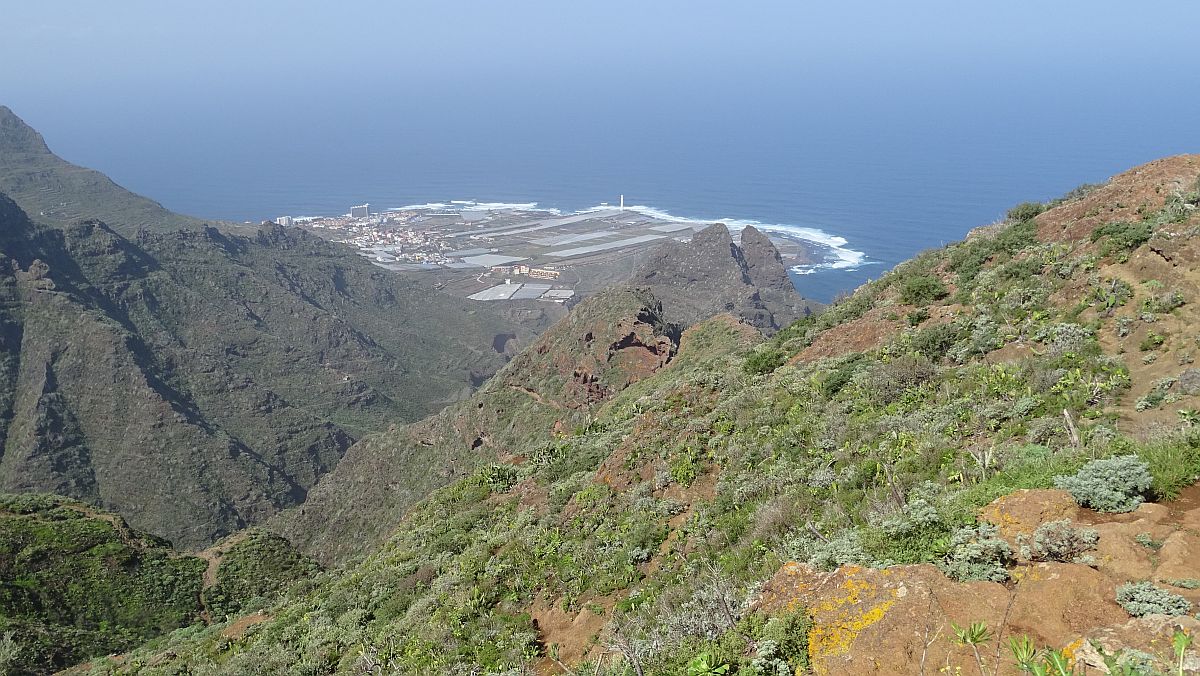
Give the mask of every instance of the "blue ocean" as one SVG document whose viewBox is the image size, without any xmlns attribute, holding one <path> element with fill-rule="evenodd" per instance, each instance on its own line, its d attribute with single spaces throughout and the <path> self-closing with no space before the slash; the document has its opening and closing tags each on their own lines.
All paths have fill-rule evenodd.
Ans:
<svg viewBox="0 0 1200 676">
<path fill-rule="evenodd" d="M 92 101 L 93 127 L 56 110 L 25 118 L 46 133 L 51 148 L 68 159 L 106 172 L 120 183 L 185 214 L 251 222 L 283 215 L 339 214 L 365 201 L 379 208 L 453 200 L 535 204 L 568 212 L 619 200 L 678 216 L 789 228 L 831 246 L 830 260 L 793 277 L 800 292 L 826 302 L 925 249 L 960 239 L 973 227 L 993 222 L 1019 201 L 1049 199 L 1161 156 L 1200 151 L 1200 87 L 1176 89 L 1168 104 L 1150 110 L 1142 103 L 1085 76 L 1070 82 L 1030 75 L 1028 82 L 998 84 L 979 77 L 895 77 L 847 81 L 733 81 L 554 86 L 554 95 L 478 82 L 441 82 L 403 91 L 324 92 L 250 100 L 237 109 L 198 98 L 184 107 L 150 98 L 135 107 L 119 102 Z"/>
</svg>

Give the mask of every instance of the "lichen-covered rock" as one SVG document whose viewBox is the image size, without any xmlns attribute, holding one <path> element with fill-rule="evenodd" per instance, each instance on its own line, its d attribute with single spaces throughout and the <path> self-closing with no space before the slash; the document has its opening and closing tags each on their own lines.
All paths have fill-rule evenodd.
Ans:
<svg viewBox="0 0 1200 676">
<path fill-rule="evenodd" d="M 993 633 L 1005 636 L 1027 635 L 1039 645 L 1071 649 L 1091 628 L 1121 623 L 1129 616 L 1114 602 L 1114 582 L 1094 569 L 1078 564 L 1044 563 L 1015 569 L 1013 586 L 989 582 L 953 582 L 930 564 L 877 569 L 848 566 L 826 573 L 805 564 L 788 563 L 767 583 L 759 599 L 759 607 L 769 612 L 807 608 L 813 623 L 809 636 L 809 650 L 814 674 L 904 674 L 933 673 L 946 664 L 962 667 L 964 675 L 977 673 L 974 661 L 966 649 L 954 643 L 951 622 L 960 626 L 983 621 Z M 999 673 L 1016 673 L 1005 663 Z"/>
<path fill-rule="evenodd" d="M 1079 517 L 1080 508 L 1068 492 L 1061 490 L 1019 490 L 996 499 L 981 511 L 980 518 L 998 527 L 1001 537 L 1012 542 L 1020 535 L 1031 536 L 1040 524 L 1064 519 L 1075 520 Z"/>
</svg>

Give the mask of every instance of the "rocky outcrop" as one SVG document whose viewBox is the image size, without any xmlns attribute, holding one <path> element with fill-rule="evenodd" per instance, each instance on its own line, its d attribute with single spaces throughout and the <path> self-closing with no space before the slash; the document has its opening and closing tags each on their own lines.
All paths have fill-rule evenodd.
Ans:
<svg viewBox="0 0 1200 676">
<path fill-rule="evenodd" d="M 792 284 L 777 249 L 764 234 L 749 225 L 741 232 L 742 246 L 737 245 L 726 225 L 717 223 L 699 232 L 687 243 L 671 241 L 652 251 L 630 278 L 630 284 L 649 287 L 663 303 L 667 318 L 676 323 L 687 326 L 720 313 L 729 313 L 767 332 L 776 330 L 809 312 L 812 304 L 801 297 Z"/>
<path fill-rule="evenodd" d="M 763 292 L 796 292 L 778 250 L 765 234 L 752 226 L 747 226 L 740 232 L 740 246 L 748 277 L 753 285 Z"/>
<path fill-rule="evenodd" d="M 809 651 L 814 675 L 852 674 L 877 675 L 936 673 L 947 665 L 962 667 L 965 674 L 978 674 L 969 648 L 955 645 L 951 626 L 983 622 L 994 632 L 1004 631 L 1004 637 L 1027 635 L 1040 646 L 1066 647 L 1094 628 L 1124 623 L 1129 617 L 1113 600 L 1115 585 L 1100 573 L 1085 566 L 1054 563 L 1038 564 L 1015 571 L 1018 582 L 1012 589 L 994 582 L 953 582 L 932 565 L 899 566 L 885 570 L 848 566 L 826 573 L 804 564 L 789 563 L 767 583 L 758 605 L 769 613 L 806 607 L 814 623 L 809 634 Z M 988 664 L 995 663 L 988 645 Z"/>
<path fill-rule="evenodd" d="M 1180 374 L 1178 381 L 1179 386 L 1183 394 L 1190 396 L 1200 395 L 1200 369 L 1187 369 Z"/>
<path fill-rule="evenodd" d="M 1008 637 L 1029 636 L 1037 645 L 1061 650 L 1078 662 L 1100 670 L 1104 662 L 1091 642 L 1098 641 L 1109 653 L 1128 648 L 1170 657 L 1170 638 L 1177 627 L 1194 632 L 1200 625 L 1194 618 L 1150 616 L 1134 619 L 1115 601 L 1117 587 L 1126 582 L 1147 580 L 1200 604 L 1200 591 L 1194 588 L 1200 579 L 1200 508 L 1187 508 L 1193 503 L 1181 500 L 1180 507 L 1147 503 L 1128 514 L 1100 514 L 1078 507 L 1066 492 L 1054 490 L 1022 490 L 1000 498 L 981 511 L 981 519 L 997 525 L 1002 536 L 1016 546 L 1019 537 L 1031 535 L 1042 523 L 1067 519 L 1100 532 L 1092 566 L 1072 563 L 1023 561 L 1011 571 L 1012 583 L 955 582 L 931 565 L 911 565 L 880 569 L 846 566 L 828 573 L 798 562 L 785 565 L 765 586 L 756 605 L 768 613 L 805 608 L 814 622 L 808 638 L 814 674 L 935 674 L 947 666 L 966 674 L 980 674 L 973 651 L 954 642 L 953 627 L 984 621 L 993 637 L 982 651 L 988 673 L 1017 674 L 1007 649 Z M 1200 660 L 1193 651 L 1188 662 L 1200 667 Z"/>
</svg>

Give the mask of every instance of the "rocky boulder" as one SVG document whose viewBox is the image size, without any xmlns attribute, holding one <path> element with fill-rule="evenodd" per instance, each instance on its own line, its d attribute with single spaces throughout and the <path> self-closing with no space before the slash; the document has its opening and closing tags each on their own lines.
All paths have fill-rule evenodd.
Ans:
<svg viewBox="0 0 1200 676">
<path fill-rule="evenodd" d="M 1016 569 L 1012 586 L 991 582 L 954 582 L 932 565 L 899 566 L 885 570 L 848 566 L 826 573 L 804 564 L 789 563 L 768 582 L 759 598 L 759 607 L 769 613 L 807 607 L 813 622 L 808 641 L 813 674 L 935 674 L 945 667 L 961 667 L 964 674 L 979 674 L 971 649 L 956 644 L 951 624 L 962 626 L 984 621 L 994 637 L 983 652 L 988 673 L 1000 666 L 1000 673 L 1018 673 L 1008 666 L 1007 638 L 1026 635 L 1039 646 L 1076 649 L 1080 638 L 1095 627 L 1124 623 L 1129 617 L 1115 602 L 1115 584 L 1101 573 L 1083 565 L 1044 563 Z"/>
<path fill-rule="evenodd" d="M 767 332 L 779 329 L 804 315 L 811 305 L 794 289 L 778 251 L 766 236 L 751 226 L 742 231 L 742 246 L 737 245 L 726 225 L 717 223 L 699 232 L 688 242 L 669 241 L 651 252 L 629 279 L 630 285 L 647 287 L 662 301 L 668 320 L 683 326 L 689 326 L 720 313 L 729 313 Z"/>
</svg>

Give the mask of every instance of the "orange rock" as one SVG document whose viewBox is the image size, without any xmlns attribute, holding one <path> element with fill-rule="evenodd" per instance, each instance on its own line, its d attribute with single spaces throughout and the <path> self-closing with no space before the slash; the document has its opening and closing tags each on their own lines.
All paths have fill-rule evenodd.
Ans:
<svg viewBox="0 0 1200 676">
<path fill-rule="evenodd" d="M 833 572 L 822 572 L 804 564 L 787 563 L 764 588 L 757 605 L 770 613 L 805 608 L 814 622 L 808 640 L 814 674 L 932 674 L 946 666 L 961 668 L 964 675 L 979 673 L 972 652 L 955 643 L 951 623 L 963 626 L 984 621 L 995 637 L 981 650 L 989 672 L 998 666 L 1000 673 L 1016 673 L 1008 663 L 1007 638 L 1026 634 L 1040 645 L 1067 647 L 1093 628 L 1125 621 L 1128 616 L 1114 601 L 1114 583 L 1095 570 L 1083 565 L 1050 563 L 1018 569 L 1018 582 L 1010 588 L 993 582 L 954 582 L 930 565 L 901 566 L 884 570 L 847 566 Z"/>
<path fill-rule="evenodd" d="M 1167 537 L 1158 553 L 1159 564 L 1154 573 L 1155 580 L 1167 583 L 1189 580 L 1200 584 L 1200 536 L 1186 531 L 1176 531 Z M 1171 591 L 1183 592 L 1185 590 L 1179 589 Z M 1190 596 L 1194 602 L 1196 596 Z"/>
<path fill-rule="evenodd" d="M 981 511 L 980 518 L 998 527 L 1001 537 L 1013 543 L 1018 535 L 1031 535 L 1039 525 L 1051 521 L 1066 519 L 1077 520 L 1081 509 L 1067 491 L 1057 490 L 1019 490 L 996 499 Z"/>
<path fill-rule="evenodd" d="M 1123 581 L 1149 579 L 1153 572 L 1154 566 L 1150 549 L 1136 542 L 1135 537 L 1141 531 L 1131 524 L 1109 523 L 1103 523 L 1093 526 L 1100 535 L 1096 550 L 1092 555 L 1099 570 L 1113 579 Z"/>
</svg>

